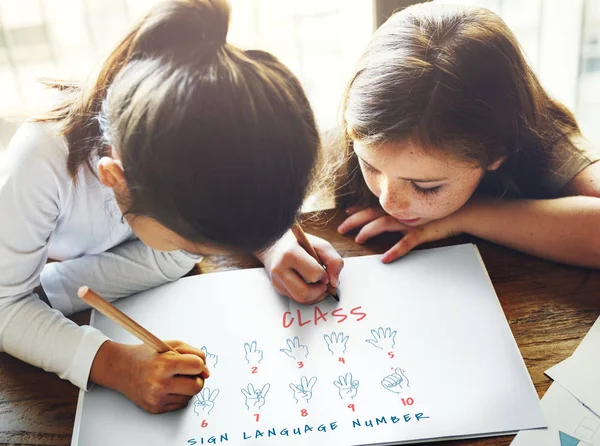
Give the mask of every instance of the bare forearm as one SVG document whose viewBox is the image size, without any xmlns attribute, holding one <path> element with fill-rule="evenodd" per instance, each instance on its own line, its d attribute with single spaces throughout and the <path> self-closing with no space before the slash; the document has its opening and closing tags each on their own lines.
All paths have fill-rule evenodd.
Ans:
<svg viewBox="0 0 600 446">
<path fill-rule="evenodd" d="M 600 268 L 600 198 L 579 196 L 545 200 L 510 200 L 480 199 L 473 202 L 465 212 L 464 231 L 478 237 L 540 257 L 564 263 L 596 268 Z"/>
</svg>

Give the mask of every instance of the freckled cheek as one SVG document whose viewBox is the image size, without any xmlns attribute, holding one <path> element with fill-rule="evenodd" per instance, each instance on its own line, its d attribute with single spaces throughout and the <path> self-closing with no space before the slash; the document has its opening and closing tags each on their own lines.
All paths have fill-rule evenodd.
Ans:
<svg viewBox="0 0 600 446">
<path fill-rule="evenodd" d="M 426 205 L 429 212 L 430 212 L 429 217 L 433 219 L 439 219 L 454 213 L 464 206 L 472 194 L 476 186 L 463 184 L 462 187 L 454 188 L 448 190 L 433 199 L 435 200 L 426 201 Z"/>
<path fill-rule="evenodd" d="M 362 173 L 366 183 L 369 189 L 375 196 L 379 197 L 380 195 L 380 188 L 379 183 L 376 176 L 368 172 L 366 172 L 361 168 Z"/>
</svg>

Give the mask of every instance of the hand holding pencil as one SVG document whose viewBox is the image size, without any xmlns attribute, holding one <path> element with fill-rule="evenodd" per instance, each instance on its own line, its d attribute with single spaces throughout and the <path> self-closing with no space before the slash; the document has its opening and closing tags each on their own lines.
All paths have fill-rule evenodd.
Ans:
<svg viewBox="0 0 600 446">
<path fill-rule="evenodd" d="M 191 398 L 202 390 L 205 380 L 210 374 L 205 364 L 205 353 L 180 341 L 162 341 L 95 293 L 87 287 L 81 287 L 78 294 L 84 300 L 97 310 L 139 338 L 144 344 L 128 345 L 107 341 L 101 346 L 94 359 L 90 373 L 90 381 L 121 392 L 133 402 L 152 414 L 181 409 L 186 406 Z"/>
<path fill-rule="evenodd" d="M 339 276 L 343 266 L 343 259 L 327 241 L 303 232 L 297 222 L 293 228 L 274 244 L 264 251 L 256 254 L 257 258 L 262 261 L 274 287 L 277 292 L 303 304 L 315 304 L 330 295 L 337 296 L 337 287 L 339 283 Z"/>
</svg>

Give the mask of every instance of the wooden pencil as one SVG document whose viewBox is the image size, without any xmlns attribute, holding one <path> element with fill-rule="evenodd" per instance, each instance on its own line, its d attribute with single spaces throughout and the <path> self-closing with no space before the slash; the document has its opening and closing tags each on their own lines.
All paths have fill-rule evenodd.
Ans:
<svg viewBox="0 0 600 446">
<path fill-rule="evenodd" d="M 322 266 L 325 268 L 323 263 L 318 254 L 308 239 L 300 224 L 296 221 L 291 228 L 294 235 L 300 246 L 310 255 Z M 329 283 L 327 285 L 327 292 L 333 296 L 338 302 L 339 300 L 338 291 L 334 286 Z"/>
<path fill-rule="evenodd" d="M 152 348 L 158 353 L 162 353 L 170 351 L 179 354 L 177 351 L 126 315 L 96 293 L 87 286 L 81 286 L 78 291 L 78 296 L 102 314 L 116 323 L 143 342 Z"/>
</svg>

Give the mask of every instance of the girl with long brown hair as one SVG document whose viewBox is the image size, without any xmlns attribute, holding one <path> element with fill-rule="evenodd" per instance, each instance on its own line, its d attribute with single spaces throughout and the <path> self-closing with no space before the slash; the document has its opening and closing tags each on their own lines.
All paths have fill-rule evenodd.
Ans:
<svg viewBox="0 0 600 446">
<path fill-rule="evenodd" d="M 385 263 L 403 255 L 419 244 L 462 233 L 466 233 L 541 257 L 569 264 L 600 268 L 600 155 L 582 136 L 572 113 L 546 92 L 527 63 L 512 32 L 497 15 L 486 9 L 435 4 L 431 2 L 412 6 L 393 15 L 373 36 L 344 95 L 341 111 L 345 151 L 340 176 L 339 202 L 351 213 L 338 229 L 342 234 L 360 228 L 355 240 L 360 243 L 380 233 L 397 231 L 404 234 L 403 238 L 382 257 Z"/>
<path fill-rule="evenodd" d="M 254 252 L 275 268 L 278 263 L 265 248 L 280 238 L 292 224 L 307 190 L 319 148 L 319 137 L 309 103 L 296 77 L 272 55 L 261 51 L 245 51 L 226 42 L 230 11 L 226 0 L 164 0 L 137 23 L 107 59 L 90 84 L 52 83 L 65 100 L 56 108 L 21 126 L 10 143 L 0 174 L 0 350 L 67 379 L 85 390 L 91 381 L 117 390 L 148 411 L 161 412 L 180 409 L 201 389 L 208 372 L 203 351 L 176 340 L 171 343 L 182 355 L 156 354 L 145 346 L 117 344 L 92 327 L 81 327 L 64 317 L 86 307 L 77 297 L 77 287 L 86 284 L 111 300 L 178 279 L 192 268 L 201 255 L 220 250 Z M 295 256 L 303 261 L 305 276 L 295 277 L 290 296 L 309 300 L 324 292 L 328 274 L 306 253 Z M 342 261 L 326 241 L 312 239 L 327 265 L 330 276 L 338 275 Z M 285 246 L 300 253 L 304 251 L 284 237 Z M 207 295 L 205 315 L 210 314 L 210 301 Z M 46 263 L 48 257 L 61 262 Z"/>
</svg>

